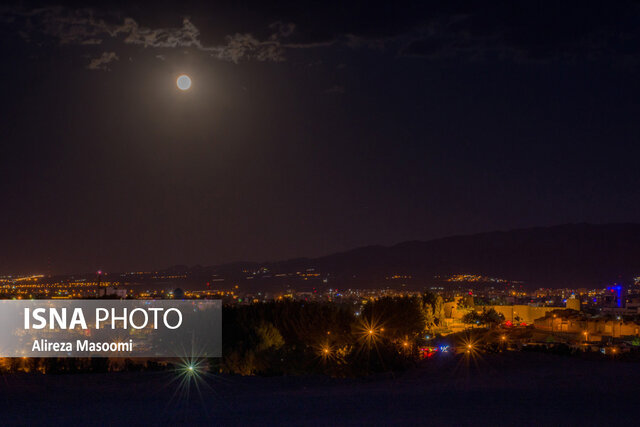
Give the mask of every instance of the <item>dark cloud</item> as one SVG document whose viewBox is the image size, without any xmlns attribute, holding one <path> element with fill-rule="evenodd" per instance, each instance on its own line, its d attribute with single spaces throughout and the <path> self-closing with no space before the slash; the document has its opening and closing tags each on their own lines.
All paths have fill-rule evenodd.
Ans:
<svg viewBox="0 0 640 427">
<path fill-rule="evenodd" d="M 447 13 L 436 13 L 429 21 L 399 36 L 401 41 L 399 51 L 401 55 L 422 57 L 431 59 L 456 58 L 473 60 L 495 58 L 519 61 L 580 60 L 623 60 L 630 55 L 636 56 L 640 50 L 640 10 L 637 3 L 621 1 L 614 4 L 602 2 L 561 2 L 541 4 L 527 2 L 508 4 L 488 4 L 481 7 L 460 7 Z"/>
<path fill-rule="evenodd" d="M 359 2 L 328 1 L 309 4 L 287 1 L 276 2 L 268 7 L 257 1 L 253 6 L 261 16 L 296 23 L 296 31 L 287 38 L 286 46 L 318 47 L 341 44 L 356 49 L 375 49 L 396 52 L 400 55 L 436 59 L 458 58 L 466 60 L 497 59 L 518 61 L 581 60 L 623 60 L 636 56 L 640 50 L 640 7 L 638 1 L 626 0 L 612 2 L 602 1 L 522 2 L 504 1 L 484 2 L 462 1 L 401 1 L 375 5 Z"/>
</svg>

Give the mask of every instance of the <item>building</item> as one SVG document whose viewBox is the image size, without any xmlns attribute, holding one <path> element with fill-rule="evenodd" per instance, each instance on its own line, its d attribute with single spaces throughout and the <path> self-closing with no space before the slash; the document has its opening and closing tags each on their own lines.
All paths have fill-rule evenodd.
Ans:
<svg viewBox="0 0 640 427">
<path fill-rule="evenodd" d="M 505 320 L 514 324 L 524 324 L 528 325 L 533 324 L 535 319 L 543 317 L 548 313 L 557 310 L 565 310 L 565 307 L 551 307 L 528 305 L 503 305 L 473 306 L 473 300 L 465 299 L 463 304 L 460 305 L 461 297 L 456 297 L 454 301 L 446 302 L 443 307 L 445 316 L 449 329 L 455 332 L 465 329 L 468 326 L 462 323 L 463 316 L 471 310 L 475 310 L 479 314 L 487 310 L 493 309 L 504 316 Z"/>
<path fill-rule="evenodd" d="M 578 299 L 573 295 L 571 297 L 566 300 L 566 308 L 569 309 L 577 311 L 581 311 L 581 301 Z"/>
<path fill-rule="evenodd" d="M 640 336 L 640 325 L 637 321 L 628 319 L 621 316 L 605 315 L 592 316 L 585 313 L 572 310 L 555 310 L 548 313 L 544 316 L 534 321 L 534 327 L 537 329 L 550 332 L 570 334 L 574 335 L 578 340 L 591 341 L 601 341 L 603 337 L 619 338 L 623 337 Z"/>
<path fill-rule="evenodd" d="M 114 287 L 104 287 L 106 288 L 101 288 L 99 291 L 99 296 L 105 297 L 114 296 L 120 298 L 126 298 L 127 296 L 127 289 L 121 289 Z"/>
</svg>

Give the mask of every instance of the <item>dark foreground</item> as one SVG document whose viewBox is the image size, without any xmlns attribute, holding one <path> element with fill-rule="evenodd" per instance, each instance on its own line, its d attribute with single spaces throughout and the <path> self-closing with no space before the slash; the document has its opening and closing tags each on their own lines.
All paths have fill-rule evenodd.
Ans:
<svg viewBox="0 0 640 427">
<path fill-rule="evenodd" d="M 640 402 L 640 364 L 609 360 L 592 361 L 563 356 L 529 353 L 510 353 L 495 355 L 484 355 L 468 360 L 450 355 L 399 375 L 387 375 L 364 379 L 345 379 L 285 377 L 209 377 L 197 387 L 179 387 L 176 372 L 48 375 L 6 375 L 0 379 L 0 416 L 2 425 L 67 424 L 114 425 L 168 425 L 183 424 L 236 425 L 307 424 L 318 425 L 369 424 L 502 425 L 595 425 L 638 422 L 637 406 Z"/>
</svg>

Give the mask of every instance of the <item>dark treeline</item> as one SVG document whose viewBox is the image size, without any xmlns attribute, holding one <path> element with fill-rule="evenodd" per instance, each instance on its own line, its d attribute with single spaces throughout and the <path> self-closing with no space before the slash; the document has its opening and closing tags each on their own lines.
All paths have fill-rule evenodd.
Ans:
<svg viewBox="0 0 640 427">
<path fill-rule="evenodd" d="M 368 301 L 358 316 L 353 305 L 329 303 L 292 301 L 274 302 L 241 306 L 224 306 L 223 311 L 223 358 L 217 363 L 221 372 L 245 375 L 269 375 L 322 373 L 334 376 L 351 376 L 391 370 L 403 369 L 414 364 L 417 357 L 416 347 L 425 341 L 425 334 L 441 325 L 443 320 L 443 299 L 435 294 L 425 294 L 420 297 L 387 297 Z"/>
<path fill-rule="evenodd" d="M 427 293 L 420 296 L 408 297 L 385 297 L 368 301 L 362 305 L 322 302 L 284 301 L 243 305 L 223 305 L 223 358 L 209 359 L 207 365 L 212 372 L 246 375 L 289 375 L 322 374 L 341 377 L 366 375 L 372 373 L 405 369 L 415 364 L 418 358 L 417 347 L 425 342 L 425 335 L 434 334 L 444 323 L 443 299 L 435 294 Z M 54 373 L 131 371 L 173 369 L 179 362 L 148 359 L 102 358 L 0 358 L 0 372 L 29 372 Z"/>
</svg>

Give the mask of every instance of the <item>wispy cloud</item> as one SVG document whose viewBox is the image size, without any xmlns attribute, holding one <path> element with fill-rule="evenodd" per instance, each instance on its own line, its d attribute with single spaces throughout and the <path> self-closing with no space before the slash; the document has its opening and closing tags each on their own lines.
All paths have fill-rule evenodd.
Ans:
<svg viewBox="0 0 640 427">
<path fill-rule="evenodd" d="M 22 21 L 24 25 L 23 31 L 26 42 L 32 40 L 34 35 L 44 36 L 57 40 L 60 44 L 77 45 L 98 45 L 108 40 L 145 48 L 167 49 L 172 48 L 192 48 L 206 53 L 216 58 L 237 63 L 243 60 L 272 61 L 279 62 L 285 59 L 282 39 L 290 36 L 295 30 L 294 24 L 277 22 L 270 26 L 271 33 L 267 38 L 262 40 L 250 33 L 238 33 L 226 36 L 223 44 L 208 44 L 202 41 L 200 31 L 188 18 L 184 18 L 180 27 L 154 28 L 141 25 L 132 18 L 127 17 L 116 23 L 105 18 L 99 18 L 96 12 L 90 9 L 73 10 L 61 7 L 52 7 L 19 12 L 15 11 L 4 12 L 4 21 L 14 23 Z M 118 58 L 111 55 L 106 63 L 104 55 L 93 59 L 87 68 L 94 69 L 103 69 L 103 65 Z"/>
<path fill-rule="evenodd" d="M 353 49 L 367 49 L 427 60 L 463 60 L 560 61 L 600 60 L 612 63 L 640 63 L 640 6 L 631 0 L 618 2 L 592 3 L 551 2 L 543 9 L 530 3 L 514 9 L 509 2 L 493 2 L 478 4 L 471 2 L 443 2 L 437 5 L 427 2 L 412 2 L 409 7 L 395 7 L 369 8 L 362 19 L 354 20 L 349 17 L 363 13 L 361 6 L 341 4 L 342 14 L 336 15 L 334 2 L 321 2 L 305 5 L 304 9 L 281 10 L 280 20 L 268 26 L 266 35 L 258 35 L 264 28 L 250 32 L 234 32 L 215 40 L 204 40 L 196 24 L 189 18 L 176 19 L 176 25 L 157 27 L 145 25 L 126 15 L 116 17 L 90 9 L 71 9 L 64 7 L 53 7 L 28 10 L 0 9 L 0 20 L 13 26 L 26 42 L 41 43 L 48 39 L 70 45 L 100 45 L 121 54 L 118 44 L 150 49 L 190 48 L 219 59 L 236 63 L 248 60 L 281 62 L 291 50 L 323 48 L 336 45 Z M 262 2 L 255 2 L 257 14 L 264 8 L 264 16 L 272 16 L 272 11 Z M 300 28 L 288 21 L 301 23 Z"/>
<path fill-rule="evenodd" d="M 94 70 L 108 70 L 108 64 L 119 59 L 115 52 L 104 52 L 98 57 L 92 58 L 90 62 L 87 66 L 87 69 Z"/>
</svg>

